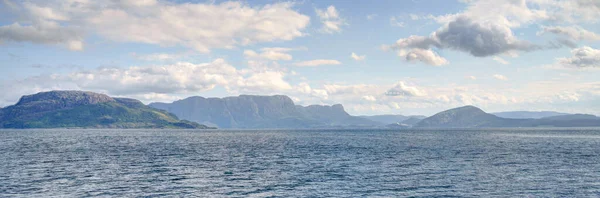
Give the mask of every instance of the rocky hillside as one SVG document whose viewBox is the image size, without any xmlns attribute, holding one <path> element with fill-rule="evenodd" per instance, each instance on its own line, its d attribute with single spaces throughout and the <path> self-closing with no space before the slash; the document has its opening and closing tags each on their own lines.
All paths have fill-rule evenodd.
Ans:
<svg viewBox="0 0 600 198">
<path fill-rule="evenodd" d="M 0 109 L 0 128 L 207 128 L 206 126 L 188 121 L 180 120 L 174 115 L 167 112 L 149 107 L 137 100 L 124 98 L 112 98 L 106 95 L 91 92 L 77 91 L 52 91 L 24 96 L 14 105 Z"/>
</svg>

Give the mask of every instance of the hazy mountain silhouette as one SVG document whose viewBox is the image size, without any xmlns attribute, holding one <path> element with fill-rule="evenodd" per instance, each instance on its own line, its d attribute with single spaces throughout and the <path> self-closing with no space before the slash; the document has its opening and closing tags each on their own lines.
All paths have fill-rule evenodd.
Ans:
<svg viewBox="0 0 600 198">
<path fill-rule="evenodd" d="M 214 98 L 206 98 L 197 96 L 188 98 L 170 103 L 151 103 L 150 106 L 168 111 L 176 115 L 181 118 L 221 128 L 327 128 L 350 127 L 374 127 L 382 124 L 366 119 L 349 115 L 344 109 L 342 105 L 325 106 L 321 105 L 300 106 L 295 104 L 289 97 L 281 95 L 269 96 L 241 95 L 236 97 Z"/>
<path fill-rule="evenodd" d="M 420 120 L 426 117 L 426 116 L 415 115 L 413 116 L 397 115 L 388 114 L 384 115 L 380 115 L 364 116 L 358 116 L 360 117 L 385 124 L 403 123 L 405 121 L 410 119 L 409 123 L 415 124 L 411 122 L 413 122 L 416 120 Z"/>
<path fill-rule="evenodd" d="M 510 111 L 506 112 L 499 112 L 491 113 L 491 114 L 504 118 L 525 119 L 530 119 L 528 118 L 537 119 L 547 117 L 558 116 L 565 115 L 569 115 L 568 113 L 564 113 L 552 111 Z"/>
</svg>

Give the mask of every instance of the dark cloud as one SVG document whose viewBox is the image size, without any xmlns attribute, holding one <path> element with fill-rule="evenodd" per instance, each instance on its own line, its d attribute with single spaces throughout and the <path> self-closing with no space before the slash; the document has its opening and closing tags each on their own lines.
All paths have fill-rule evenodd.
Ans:
<svg viewBox="0 0 600 198">
<path fill-rule="evenodd" d="M 465 16 L 459 16 L 427 37 L 414 35 L 409 37 L 398 40 L 390 49 L 400 50 L 399 56 L 406 56 L 407 53 L 403 53 L 403 51 L 410 51 L 431 52 L 431 48 L 449 49 L 466 52 L 476 57 L 485 57 L 492 56 L 512 51 L 531 51 L 543 48 L 529 42 L 520 40 L 515 37 L 509 27 L 505 25 L 490 23 L 482 23 L 476 22 Z M 409 60 L 418 60 L 431 65 L 440 65 L 440 61 L 428 61 L 432 59 L 420 58 L 425 56 L 414 56 Z M 443 59 L 441 56 L 439 60 Z"/>
<path fill-rule="evenodd" d="M 470 18 L 462 16 L 464 17 L 459 17 L 434 33 L 433 38 L 438 41 L 439 45 L 443 48 L 453 49 L 470 53 L 472 55 L 478 57 L 483 57 L 495 55 L 514 50 L 523 51 L 530 51 L 540 48 L 528 42 L 516 39 L 509 28 L 503 25 L 491 24 L 483 24 L 474 22 Z"/>
</svg>

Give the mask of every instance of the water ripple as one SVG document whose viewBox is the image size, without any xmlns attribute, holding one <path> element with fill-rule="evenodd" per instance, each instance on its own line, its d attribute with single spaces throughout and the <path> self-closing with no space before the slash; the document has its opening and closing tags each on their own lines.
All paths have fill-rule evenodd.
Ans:
<svg viewBox="0 0 600 198">
<path fill-rule="evenodd" d="M 0 197 L 87 197 L 91 196 L 108 197 L 172 197 L 369 197 L 600 197 L 600 129 L 557 130 L 493 129 L 495 130 L 415 131 L 336 130 L 314 131 L 205 131 L 183 130 L 0 130 L 0 190 Z"/>
</svg>

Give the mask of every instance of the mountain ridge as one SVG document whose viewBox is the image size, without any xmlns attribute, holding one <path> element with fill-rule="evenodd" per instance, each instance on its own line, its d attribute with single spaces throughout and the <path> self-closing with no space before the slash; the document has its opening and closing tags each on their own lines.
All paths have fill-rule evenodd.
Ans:
<svg viewBox="0 0 600 198">
<path fill-rule="evenodd" d="M 170 103 L 152 103 L 148 106 L 168 111 L 182 118 L 206 124 L 219 126 L 219 128 L 314 128 L 363 127 L 374 127 L 381 124 L 367 119 L 365 119 L 353 116 L 347 113 L 341 104 L 330 105 L 314 105 L 304 106 L 296 105 L 288 96 L 282 95 L 263 96 L 257 95 L 241 95 L 221 98 L 207 98 L 196 96 L 190 97 Z"/>
</svg>

